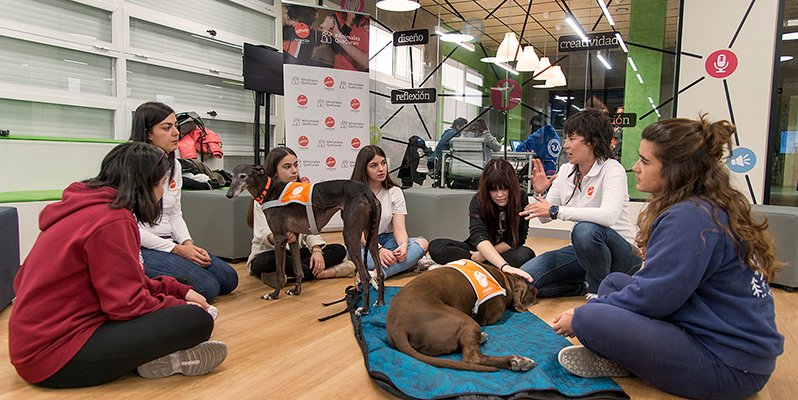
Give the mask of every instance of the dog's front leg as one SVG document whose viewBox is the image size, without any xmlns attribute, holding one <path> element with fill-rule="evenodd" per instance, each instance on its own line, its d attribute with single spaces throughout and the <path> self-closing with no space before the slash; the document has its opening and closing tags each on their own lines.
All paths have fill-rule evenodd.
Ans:
<svg viewBox="0 0 798 400">
<path fill-rule="evenodd" d="M 279 298 L 280 291 L 286 282 L 285 269 L 285 258 L 286 254 L 285 247 L 287 241 L 284 233 L 273 232 L 273 238 L 275 246 L 276 263 L 275 268 L 277 275 L 277 284 L 273 292 L 263 295 L 261 299 L 268 300 L 275 300 Z"/>
<path fill-rule="evenodd" d="M 290 249 L 293 261 L 293 267 L 296 279 L 294 288 L 287 290 L 286 293 L 288 295 L 299 295 L 301 292 L 301 282 L 303 278 L 303 272 L 300 259 L 300 244 L 298 239 L 288 245 Z M 297 233 L 297 238 L 299 236 Z"/>
</svg>

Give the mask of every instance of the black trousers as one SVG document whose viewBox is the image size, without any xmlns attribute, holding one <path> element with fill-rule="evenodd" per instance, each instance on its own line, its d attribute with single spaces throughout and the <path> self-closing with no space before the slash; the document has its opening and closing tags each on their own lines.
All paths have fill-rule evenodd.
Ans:
<svg viewBox="0 0 798 400">
<path fill-rule="evenodd" d="M 181 305 L 162 309 L 129 321 L 108 321 L 99 327 L 76 355 L 62 368 L 49 378 L 37 383 L 37 385 L 50 388 L 73 388 L 100 385 L 117 379 L 145 363 L 180 350 L 191 348 L 209 339 L 214 325 L 213 319 L 207 311 L 195 305 Z"/>
<path fill-rule="evenodd" d="M 250 264 L 250 273 L 258 277 L 265 272 L 276 272 L 276 251 L 267 251 L 256 256 Z M 322 250 L 322 254 L 326 268 L 332 267 L 344 261 L 347 253 L 346 249 L 343 245 L 337 244 L 327 244 Z M 309 263 L 312 251 L 303 246 L 300 250 L 300 263 L 302 267 L 304 277 L 303 280 L 313 280 L 315 278 L 310 268 Z M 293 260 L 290 251 L 286 250 L 285 272 L 287 276 L 294 277 L 293 264 Z"/>
<path fill-rule="evenodd" d="M 471 251 L 477 251 L 477 247 L 467 242 L 448 239 L 435 239 L 429 243 L 429 254 L 433 261 L 439 264 L 444 264 L 461 259 L 471 259 Z M 512 266 L 517 268 L 536 256 L 533 250 L 524 246 L 520 246 L 506 251 L 500 255 Z"/>
</svg>

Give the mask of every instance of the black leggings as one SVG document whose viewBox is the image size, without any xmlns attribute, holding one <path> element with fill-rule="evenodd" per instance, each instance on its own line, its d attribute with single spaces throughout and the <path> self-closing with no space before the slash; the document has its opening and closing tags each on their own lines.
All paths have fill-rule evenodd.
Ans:
<svg viewBox="0 0 798 400">
<path fill-rule="evenodd" d="M 450 239 L 436 239 L 429 243 L 429 254 L 433 261 L 439 264 L 444 264 L 461 259 L 471 259 L 471 251 L 477 251 L 477 247 L 469 243 Z M 520 246 L 506 251 L 500 255 L 512 266 L 517 268 L 536 256 L 533 250 L 524 246 Z"/>
<path fill-rule="evenodd" d="M 208 312 L 195 305 L 181 305 L 161 309 L 129 321 L 106 321 L 96 330 L 85 344 L 69 362 L 52 376 L 35 384 L 50 388 L 73 388 L 100 385 L 117 379 L 143 364 L 174 352 L 190 348 L 209 339 L 215 322 Z"/>
<path fill-rule="evenodd" d="M 259 277 L 263 273 L 276 272 L 276 252 L 272 250 L 257 255 L 250 263 L 250 274 Z M 344 261 L 347 253 L 345 246 L 338 244 L 328 244 L 322 249 L 322 253 L 324 260 L 325 268 L 330 268 Z M 300 262 L 303 270 L 304 280 L 314 280 L 315 278 L 310 268 L 309 263 L 312 251 L 303 246 L 300 250 Z M 293 259 L 289 250 L 286 250 L 285 271 L 287 276 L 294 277 L 293 264 Z"/>
</svg>

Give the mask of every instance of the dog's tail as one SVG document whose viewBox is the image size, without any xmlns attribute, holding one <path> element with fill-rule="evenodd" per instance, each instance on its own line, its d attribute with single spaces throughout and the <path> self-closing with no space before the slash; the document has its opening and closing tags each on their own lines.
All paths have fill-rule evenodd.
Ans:
<svg viewBox="0 0 798 400">
<path fill-rule="evenodd" d="M 455 360 L 444 359 L 423 354 L 418 351 L 410 345 L 406 332 L 403 332 L 396 337 L 392 337 L 396 349 L 416 359 L 436 367 L 443 368 L 447 368 L 461 370 L 468 370 L 480 372 L 494 372 L 499 370 L 498 368 Z"/>
</svg>

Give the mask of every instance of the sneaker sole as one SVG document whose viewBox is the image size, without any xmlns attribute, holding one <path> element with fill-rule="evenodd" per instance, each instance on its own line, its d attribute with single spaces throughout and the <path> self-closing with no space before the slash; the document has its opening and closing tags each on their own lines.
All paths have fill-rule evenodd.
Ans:
<svg viewBox="0 0 798 400">
<path fill-rule="evenodd" d="M 558 361 L 562 367 L 574 375 L 586 378 L 609 377 L 623 377 L 631 375 L 628 371 L 616 362 L 599 356 L 582 346 L 570 346 L 562 349 L 558 354 Z"/>
<path fill-rule="evenodd" d="M 137 369 L 139 375 L 145 378 L 163 378 L 178 373 L 188 376 L 195 376 L 207 374 L 212 371 L 222 363 L 228 354 L 226 343 L 215 341 L 207 341 L 189 349 L 179 351 L 144 364 Z"/>
</svg>

